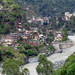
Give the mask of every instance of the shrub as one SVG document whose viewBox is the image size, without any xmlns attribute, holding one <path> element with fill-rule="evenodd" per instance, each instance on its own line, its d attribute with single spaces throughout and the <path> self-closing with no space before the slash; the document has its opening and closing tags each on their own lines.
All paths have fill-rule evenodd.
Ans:
<svg viewBox="0 0 75 75">
<path fill-rule="evenodd" d="M 67 70 L 66 69 L 62 69 L 60 73 L 60 75 L 66 75 L 67 74 Z"/>
<path fill-rule="evenodd" d="M 32 56 L 33 55 L 33 51 L 32 50 L 28 50 L 27 53 L 28 56 Z"/>
<path fill-rule="evenodd" d="M 23 47 L 27 50 L 27 49 L 31 49 L 31 45 L 27 44 Z"/>
<path fill-rule="evenodd" d="M 33 55 L 36 56 L 38 55 L 38 52 L 37 51 L 33 51 Z"/>
</svg>

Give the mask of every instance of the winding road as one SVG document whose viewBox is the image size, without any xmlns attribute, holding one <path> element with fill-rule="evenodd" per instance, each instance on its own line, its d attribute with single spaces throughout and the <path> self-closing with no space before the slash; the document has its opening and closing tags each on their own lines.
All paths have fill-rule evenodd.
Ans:
<svg viewBox="0 0 75 75">
<path fill-rule="evenodd" d="M 68 56 L 69 56 L 75 52 L 75 44 L 70 48 L 65 49 L 64 48 L 63 53 L 55 53 L 48 57 L 46 58 L 49 60 L 53 62 L 58 61 L 64 60 L 68 58 Z M 30 70 L 30 75 L 37 75 L 36 68 L 36 67 L 38 63 L 39 62 L 34 62 L 36 63 L 30 63 L 24 66 L 24 68 L 28 68 L 29 72 Z M 75 36 L 69 36 L 67 37 L 73 41 L 74 44 L 75 42 Z"/>
</svg>

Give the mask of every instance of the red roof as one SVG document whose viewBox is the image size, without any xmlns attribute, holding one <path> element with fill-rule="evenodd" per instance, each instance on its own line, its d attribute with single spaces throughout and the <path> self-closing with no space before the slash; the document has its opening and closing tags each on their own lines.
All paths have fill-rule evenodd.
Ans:
<svg viewBox="0 0 75 75">
<path fill-rule="evenodd" d="M 36 46 L 38 44 L 31 43 L 27 43 L 32 46 Z"/>
<path fill-rule="evenodd" d="M 9 39 L 13 39 L 13 37 L 11 36 L 7 36 L 4 38 Z"/>
</svg>

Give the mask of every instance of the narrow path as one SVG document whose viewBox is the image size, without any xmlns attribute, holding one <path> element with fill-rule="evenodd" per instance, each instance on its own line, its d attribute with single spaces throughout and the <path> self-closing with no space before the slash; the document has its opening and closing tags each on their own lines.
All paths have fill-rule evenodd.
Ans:
<svg viewBox="0 0 75 75">
<path fill-rule="evenodd" d="M 52 55 L 46 58 L 49 60 L 53 62 L 67 59 L 69 55 L 70 57 L 71 53 L 72 55 L 74 51 L 75 53 L 75 45 L 73 47 L 65 49 L 64 51 L 63 49 L 63 53 L 55 53 Z M 37 75 L 36 71 L 36 67 L 38 63 L 38 62 L 34 63 L 31 63 L 24 66 L 24 68 L 28 68 L 30 72 L 30 75 Z M 75 43 L 75 36 L 69 36 L 69 40 L 70 39 Z"/>
<path fill-rule="evenodd" d="M 62 32 L 62 31 L 65 26 L 65 23 L 60 29 L 59 31 Z"/>
</svg>

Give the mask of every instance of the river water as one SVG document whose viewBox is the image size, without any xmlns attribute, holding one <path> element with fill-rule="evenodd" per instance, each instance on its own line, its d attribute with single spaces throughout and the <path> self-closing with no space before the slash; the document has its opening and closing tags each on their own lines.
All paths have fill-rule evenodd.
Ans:
<svg viewBox="0 0 75 75">
<path fill-rule="evenodd" d="M 64 60 L 68 58 L 68 56 L 70 56 L 74 51 L 75 53 L 75 45 L 70 48 L 64 49 L 62 53 L 55 53 L 48 57 L 46 58 L 52 62 Z M 36 63 L 30 63 L 25 65 L 24 68 L 28 68 L 29 72 L 30 70 L 30 75 L 37 75 L 36 68 L 36 67 L 38 64 L 38 62 L 34 62 Z M 70 38 L 75 44 L 75 36 L 68 36 L 69 40 Z"/>
</svg>

